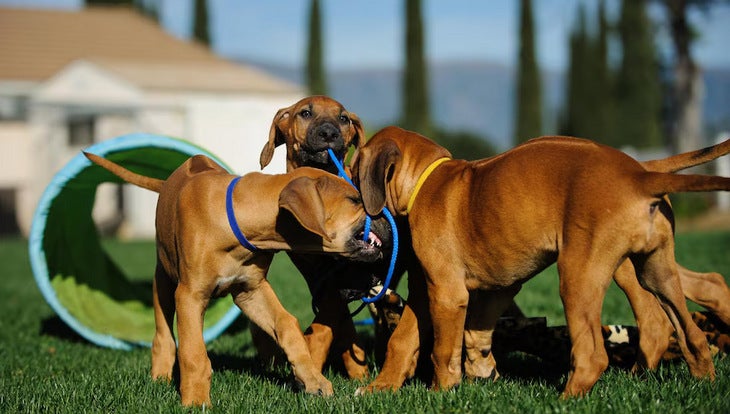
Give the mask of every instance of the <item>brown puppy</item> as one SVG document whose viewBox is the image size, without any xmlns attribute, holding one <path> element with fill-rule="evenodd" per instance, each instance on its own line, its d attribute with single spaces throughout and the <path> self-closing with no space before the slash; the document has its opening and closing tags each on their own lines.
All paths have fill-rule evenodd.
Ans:
<svg viewBox="0 0 730 414">
<path fill-rule="evenodd" d="M 292 252 L 288 255 L 305 279 L 312 294 L 314 305 L 318 311 L 313 322 L 304 334 L 315 364 L 321 371 L 330 352 L 341 356 L 346 372 L 350 378 L 361 379 L 368 375 L 364 351 L 357 343 L 356 331 L 347 305 L 348 293 L 355 298 L 366 294 L 370 289 L 372 279 L 377 275 L 384 275 L 388 265 L 384 261 L 378 264 L 344 263 L 332 257 L 315 256 Z M 260 162 L 262 169 L 271 162 L 276 146 L 286 145 L 287 172 L 291 172 L 298 168 L 307 166 L 321 169 L 337 174 L 337 168 L 328 155 L 328 149 L 332 149 L 339 159 L 343 160 L 350 147 L 358 148 L 366 141 L 362 123 L 357 115 L 346 110 L 342 104 L 326 96 L 310 96 L 278 111 L 273 119 L 268 140 L 261 153 Z M 267 349 L 263 341 L 257 339 L 259 354 L 266 355 Z M 361 282 L 357 285 L 342 284 L 343 275 L 347 275 L 347 282 Z M 256 339 L 259 335 L 254 328 L 252 334 Z"/>
<path fill-rule="evenodd" d="M 637 324 L 641 329 L 640 344 L 637 361 L 634 370 L 640 367 L 652 369 L 656 367 L 670 344 L 670 336 L 674 329 L 654 296 L 638 284 L 635 271 L 630 261 L 625 260 L 619 267 L 614 275 L 614 279 L 627 296 L 637 319 Z M 715 273 L 702 273 L 694 272 L 678 265 L 678 269 L 683 290 L 687 298 L 706 307 L 728 325 L 730 323 L 730 291 L 722 275 Z M 393 340 L 388 345 L 391 349 L 388 353 L 401 356 L 394 358 L 389 358 L 377 379 L 367 387 L 358 391 L 359 393 L 376 390 L 398 388 L 405 379 L 413 375 L 419 350 L 419 343 L 411 344 L 406 341 Z M 705 163 L 730 153 L 730 139 L 722 143 L 704 149 L 676 155 L 663 159 L 644 162 L 641 164 L 648 170 L 659 172 L 674 172 Z M 499 376 L 491 354 L 483 355 L 482 350 L 491 346 L 491 336 L 472 335 L 468 329 L 465 335 L 465 371 L 468 377 L 491 377 L 495 379 Z M 419 273 L 417 265 L 409 268 L 409 289 L 416 298 L 427 296 L 417 281 Z M 427 321 L 428 311 L 425 301 L 411 301 L 409 312 L 404 312 L 404 319 L 413 318 L 412 309 L 421 306 L 420 313 L 423 321 Z M 432 339 L 422 328 L 419 332 L 424 340 L 420 346 L 429 346 Z M 398 337 L 415 337 L 415 333 L 407 333 L 405 328 L 400 330 Z M 413 320 L 405 325 L 415 327 Z"/>
<path fill-rule="evenodd" d="M 424 269 L 426 297 L 411 295 L 400 324 L 392 336 L 381 376 L 365 390 L 399 387 L 409 372 L 409 365 L 418 351 L 418 337 L 433 321 L 434 337 L 434 387 L 448 388 L 461 382 L 462 342 L 480 347 L 479 366 L 491 365 L 491 335 L 498 317 L 519 290 L 522 283 L 557 260 L 561 279 L 561 292 L 572 342 L 571 372 L 563 395 L 582 395 L 590 389 L 608 365 L 600 327 L 602 297 L 614 273 L 626 258 L 630 259 L 643 286 L 656 294 L 675 329 L 693 376 L 715 378 L 706 338 L 692 321 L 685 304 L 674 259 L 671 209 L 663 196 L 671 192 L 730 190 L 730 178 L 648 172 L 642 165 L 621 152 L 583 140 L 560 137 L 538 138 L 499 156 L 476 162 L 450 160 L 449 152 L 424 137 L 392 126 L 376 134 L 360 151 L 353 165 L 363 194 L 366 210 L 372 215 L 386 206 L 398 216 L 407 216 L 413 237 L 413 248 Z"/>
<path fill-rule="evenodd" d="M 625 260 L 614 275 L 614 279 L 627 296 L 641 332 L 638 358 L 634 370 L 640 367 L 651 369 L 656 368 L 670 343 L 670 336 L 674 331 L 670 321 L 666 318 L 654 296 L 644 289 L 640 289 L 636 281 L 636 273 L 631 261 Z M 683 292 L 686 298 L 706 308 L 728 326 L 730 326 L 730 290 L 723 276 L 715 272 L 703 273 L 692 271 L 677 263 L 677 268 Z M 670 173 L 693 167 L 713 160 L 730 152 L 730 139 L 719 144 L 699 150 L 679 154 L 663 159 L 640 162 L 647 171 Z M 665 195 L 665 200 L 668 204 L 669 200 Z"/>
<path fill-rule="evenodd" d="M 191 157 L 164 181 L 139 175 L 94 154 L 84 153 L 90 160 L 130 183 L 159 193 L 156 216 L 157 264 L 153 288 L 156 331 L 152 345 L 152 377 L 171 380 L 176 353 L 172 323 L 176 312 L 179 338 L 180 392 L 184 405 L 210 405 L 211 365 L 207 355 L 202 333 L 204 311 L 211 298 L 231 294 L 236 304 L 251 321 L 276 340 L 287 356 L 297 380 L 301 382 L 308 393 L 331 395 L 333 390 L 330 383 L 313 364 L 296 318 L 284 309 L 266 279 L 267 271 L 276 250 L 295 250 L 316 254 L 328 253 L 359 260 L 375 260 L 381 257 L 377 235 L 368 234 L 373 243 L 362 241 L 365 216 L 359 194 L 343 180 L 321 170 L 304 168 L 288 174 L 272 175 L 253 173 L 243 176 L 233 190 L 231 199 L 236 225 L 256 250 L 244 247 L 233 231 L 227 215 L 227 190 L 235 177 L 209 158 L 201 155 Z"/>
</svg>

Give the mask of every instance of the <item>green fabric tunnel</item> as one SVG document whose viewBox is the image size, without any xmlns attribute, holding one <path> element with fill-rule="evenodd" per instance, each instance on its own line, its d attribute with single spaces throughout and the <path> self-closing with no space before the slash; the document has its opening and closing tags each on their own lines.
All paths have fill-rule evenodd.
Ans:
<svg viewBox="0 0 730 414">
<path fill-rule="evenodd" d="M 104 249 L 91 215 L 97 186 L 104 182 L 122 183 L 120 179 L 104 169 L 92 163 L 80 152 L 55 175 L 43 194 L 34 215 L 29 238 L 29 254 L 34 277 L 46 301 L 61 319 L 82 337 L 100 346 L 122 349 L 131 349 L 137 346 L 149 346 L 154 333 L 154 316 L 151 304 L 152 288 L 143 288 L 132 283 Z M 93 145 L 85 150 L 107 158 L 137 173 L 165 180 L 176 168 L 192 155 L 203 154 L 211 157 L 230 171 L 229 167 L 207 151 L 186 141 L 152 134 L 132 134 L 118 137 Z M 241 313 L 228 297 L 211 302 L 205 317 L 204 338 L 206 342 L 219 336 Z M 150 268 L 149 283 L 153 280 L 154 268 Z"/>
</svg>

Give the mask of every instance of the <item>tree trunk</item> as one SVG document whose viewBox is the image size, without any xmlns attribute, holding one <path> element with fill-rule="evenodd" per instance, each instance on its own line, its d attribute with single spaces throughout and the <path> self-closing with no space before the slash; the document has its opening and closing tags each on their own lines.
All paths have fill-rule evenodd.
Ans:
<svg viewBox="0 0 730 414">
<path fill-rule="evenodd" d="M 688 0 L 666 0 L 665 3 L 668 11 L 671 24 L 671 30 L 675 53 L 674 81 L 673 86 L 673 111 L 675 123 L 671 131 L 671 147 L 674 152 L 685 152 L 703 147 L 704 142 L 702 134 L 702 101 L 704 92 L 700 69 L 693 60 L 690 49 L 692 38 L 691 29 L 687 20 Z"/>
</svg>

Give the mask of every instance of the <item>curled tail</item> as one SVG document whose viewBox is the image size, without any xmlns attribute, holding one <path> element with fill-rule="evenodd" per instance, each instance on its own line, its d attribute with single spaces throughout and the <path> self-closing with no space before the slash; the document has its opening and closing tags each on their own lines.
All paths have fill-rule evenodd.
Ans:
<svg viewBox="0 0 730 414">
<path fill-rule="evenodd" d="M 730 153 L 730 139 L 721 143 L 702 149 L 679 154 L 662 159 L 647 161 L 641 163 L 644 168 L 649 171 L 662 172 L 671 173 L 703 164 Z"/>
<path fill-rule="evenodd" d="M 89 160 L 111 172 L 127 182 L 152 191 L 159 193 L 164 183 L 164 180 L 154 178 L 141 175 L 133 172 L 109 160 L 94 154 L 83 151 L 83 153 Z"/>
<path fill-rule="evenodd" d="M 659 197 L 666 194 L 682 192 L 728 191 L 730 191 L 730 178 L 717 176 L 705 175 L 677 174 L 647 171 L 642 174 L 639 181 L 642 189 L 653 196 Z"/>
</svg>

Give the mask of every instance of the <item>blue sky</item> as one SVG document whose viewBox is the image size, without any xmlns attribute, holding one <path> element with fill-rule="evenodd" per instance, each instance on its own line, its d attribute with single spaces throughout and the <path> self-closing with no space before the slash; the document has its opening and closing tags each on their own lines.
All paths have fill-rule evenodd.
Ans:
<svg viewBox="0 0 730 414">
<path fill-rule="evenodd" d="M 214 50 L 221 55 L 294 66 L 303 63 L 306 44 L 306 24 L 309 4 L 308 0 L 209 0 L 213 31 Z M 427 57 L 433 61 L 458 60 L 490 61 L 512 66 L 517 52 L 518 0 L 423 0 Z M 321 0 L 325 43 L 325 58 L 328 69 L 375 67 L 400 67 L 403 53 L 403 0 Z M 537 0 L 533 2 L 538 35 L 538 59 L 544 69 L 564 69 L 567 57 L 567 37 L 573 22 L 577 3 L 584 3 L 589 11 L 595 8 L 596 0 Z M 695 58 L 706 67 L 730 67 L 730 3 L 713 7 L 710 13 L 693 12 L 690 17 L 692 22 L 701 29 L 702 36 L 694 47 Z M 192 0 L 160 0 L 162 25 L 171 33 L 182 38 L 190 37 Z M 81 7 L 83 0 L 0 0 L 0 5 L 70 9 Z M 658 19 L 663 16 L 663 8 L 652 6 L 649 14 Z M 664 46 L 668 45 L 668 36 L 660 30 L 658 41 Z M 616 13 L 617 0 L 607 0 L 611 13 Z"/>
</svg>

